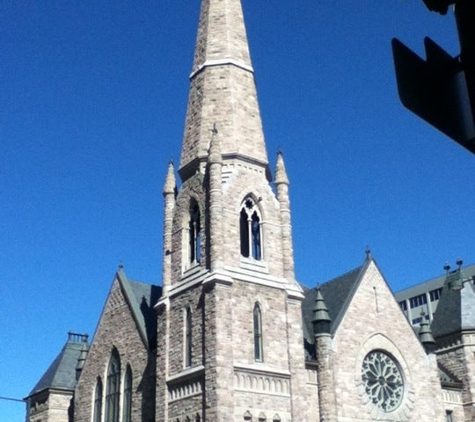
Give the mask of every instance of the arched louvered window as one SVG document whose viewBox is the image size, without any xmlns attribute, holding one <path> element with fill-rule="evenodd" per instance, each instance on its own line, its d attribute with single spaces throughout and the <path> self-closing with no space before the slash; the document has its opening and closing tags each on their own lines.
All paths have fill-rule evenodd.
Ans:
<svg viewBox="0 0 475 422">
<path fill-rule="evenodd" d="M 254 339 L 254 360 L 262 362 L 263 360 L 263 353 L 262 330 L 262 315 L 260 307 L 257 302 L 254 307 L 253 314 Z"/>
<path fill-rule="evenodd" d="M 101 422 L 102 416 L 102 406 L 103 388 L 102 380 L 98 376 L 95 389 L 94 401 L 94 405 L 93 422 Z"/>
<path fill-rule="evenodd" d="M 109 364 L 107 376 L 106 405 L 105 422 L 119 422 L 119 411 L 120 389 L 120 359 L 118 353 L 116 349 L 112 350 L 111 358 Z"/>
<path fill-rule="evenodd" d="M 240 229 L 241 255 L 245 257 L 250 257 L 256 260 L 262 260 L 262 244 L 261 225 L 261 221 L 258 208 L 253 199 L 247 198 L 242 205 L 240 215 Z"/>
<path fill-rule="evenodd" d="M 131 422 L 132 406 L 132 373 L 130 365 L 127 365 L 127 367 L 124 379 L 124 386 L 123 409 L 123 413 L 122 422 Z"/>
<path fill-rule="evenodd" d="M 188 308 L 185 310 L 184 317 L 184 365 L 187 369 L 187 367 L 191 367 L 192 361 L 192 319 L 191 310 L 192 309 Z"/>
<path fill-rule="evenodd" d="M 192 201 L 190 205 L 189 216 L 190 216 L 189 225 L 189 253 L 190 263 L 199 263 L 201 260 L 201 223 L 200 221 L 201 217 L 199 207 L 196 201 Z"/>
</svg>

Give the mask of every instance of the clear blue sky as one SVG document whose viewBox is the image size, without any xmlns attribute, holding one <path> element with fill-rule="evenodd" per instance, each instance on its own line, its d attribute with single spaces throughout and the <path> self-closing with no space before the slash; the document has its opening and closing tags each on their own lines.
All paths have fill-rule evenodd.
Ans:
<svg viewBox="0 0 475 422">
<path fill-rule="evenodd" d="M 168 161 L 179 157 L 199 9 L 199 0 L 112 0 L 48 1 L 2 0 L 0 7 L 0 275 L 0 396 L 19 398 L 26 396 L 64 344 L 68 330 L 93 334 L 117 265 L 122 262 L 129 278 L 161 284 L 162 188 Z M 341 0 L 315 0 L 285 1 L 243 0 L 267 144 L 273 169 L 278 148 L 282 149 L 290 179 L 297 278 L 306 285 L 316 285 L 362 264 L 367 244 L 394 290 L 442 274 L 442 265 L 460 258 L 474 264 L 475 157 L 403 108 L 397 97 L 390 41 L 395 36 L 422 55 L 424 36 L 428 35 L 454 55 L 459 53 L 452 12 L 445 17 L 429 13 L 420 0 Z M 0 400 L 0 422 L 23 421 L 24 405 Z"/>
</svg>

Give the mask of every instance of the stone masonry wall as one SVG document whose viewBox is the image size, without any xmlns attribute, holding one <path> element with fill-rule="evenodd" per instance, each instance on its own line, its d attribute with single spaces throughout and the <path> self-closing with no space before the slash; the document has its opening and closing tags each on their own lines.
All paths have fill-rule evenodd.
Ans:
<svg viewBox="0 0 475 422">
<path fill-rule="evenodd" d="M 120 415 L 122 411 L 123 381 L 127 365 L 131 365 L 132 375 L 132 421 L 154 422 L 155 400 L 155 358 L 150 356 L 137 329 L 135 322 L 117 279 L 115 279 L 104 309 L 76 390 L 75 405 L 75 422 L 90 422 L 92 417 L 95 389 L 98 377 L 102 378 L 103 386 L 103 416 L 105 411 L 105 396 L 107 388 L 107 371 L 112 349 L 116 348 L 120 356 L 121 374 L 121 386 Z"/>
<path fill-rule="evenodd" d="M 375 264 L 372 260 L 355 294 L 333 339 L 334 361 L 334 378 L 339 422 L 358 422 L 374 420 L 388 421 L 399 420 L 410 422 L 442 422 L 445 418 L 445 412 L 442 405 L 442 394 L 438 377 L 435 359 L 427 356 L 404 316 Z M 371 350 L 383 350 L 398 361 L 404 378 L 404 398 L 398 408 L 388 414 L 379 409 L 370 402 L 361 380 L 361 368 L 363 359 Z"/>
<path fill-rule="evenodd" d="M 450 373 L 454 374 L 457 378 L 463 382 L 462 400 L 462 404 L 464 411 L 464 420 L 471 421 L 475 420 L 475 409 L 473 403 L 473 398 L 475 394 L 475 381 L 472 374 L 475 369 L 475 347 L 473 334 L 458 334 L 454 336 L 438 340 L 438 344 L 440 348 L 437 352 L 437 359 Z"/>
</svg>

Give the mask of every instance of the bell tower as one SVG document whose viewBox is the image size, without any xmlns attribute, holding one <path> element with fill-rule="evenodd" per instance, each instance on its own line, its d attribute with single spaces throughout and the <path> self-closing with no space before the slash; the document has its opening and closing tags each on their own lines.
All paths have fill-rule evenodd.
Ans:
<svg viewBox="0 0 475 422">
<path fill-rule="evenodd" d="M 274 183 L 271 178 L 255 84 L 240 0 L 202 0 L 181 155 L 178 173 L 182 183 L 177 190 L 173 163 L 169 165 L 163 192 L 165 203 L 163 243 L 163 295 L 158 305 L 157 396 L 157 421 L 163 421 L 304 421 L 305 373 L 301 313 L 302 289 L 295 280 L 288 179 L 282 154 L 278 153 Z"/>
</svg>

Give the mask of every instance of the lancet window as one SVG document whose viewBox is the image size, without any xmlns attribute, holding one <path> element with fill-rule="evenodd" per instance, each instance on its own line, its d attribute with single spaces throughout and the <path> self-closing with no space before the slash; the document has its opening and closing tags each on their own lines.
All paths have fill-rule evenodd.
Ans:
<svg viewBox="0 0 475 422">
<path fill-rule="evenodd" d="M 200 216 L 201 218 L 199 207 L 197 203 L 194 201 L 190 204 L 189 217 L 190 215 L 189 224 L 189 255 L 190 263 L 199 263 L 201 260 L 201 227 Z"/>
<path fill-rule="evenodd" d="M 240 230 L 241 254 L 243 257 L 252 258 L 256 260 L 262 260 L 262 235 L 261 220 L 259 210 L 254 200 L 250 198 L 247 198 L 242 205 L 240 215 Z"/>
<path fill-rule="evenodd" d="M 254 348 L 254 357 L 255 361 L 263 361 L 263 353 L 262 330 L 262 315 L 260 307 L 257 302 L 254 307 L 253 314 Z"/>
<path fill-rule="evenodd" d="M 130 365 L 127 365 L 124 381 L 124 387 L 123 410 L 123 415 L 122 422 L 131 422 L 132 392 L 132 373 Z"/>
<path fill-rule="evenodd" d="M 192 359 L 192 321 L 191 308 L 186 308 L 184 315 L 184 335 L 185 339 L 184 344 L 184 364 L 185 368 L 191 367 Z"/>
<path fill-rule="evenodd" d="M 94 411 L 93 422 L 101 422 L 102 416 L 102 406 L 103 388 L 102 380 L 99 376 L 97 379 L 94 398 Z"/>
<path fill-rule="evenodd" d="M 112 352 L 111 357 L 109 364 L 107 376 L 106 405 L 105 422 L 119 422 L 119 410 L 120 388 L 120 359 L 117 350 L 114 349 Z"/>
</svg>

